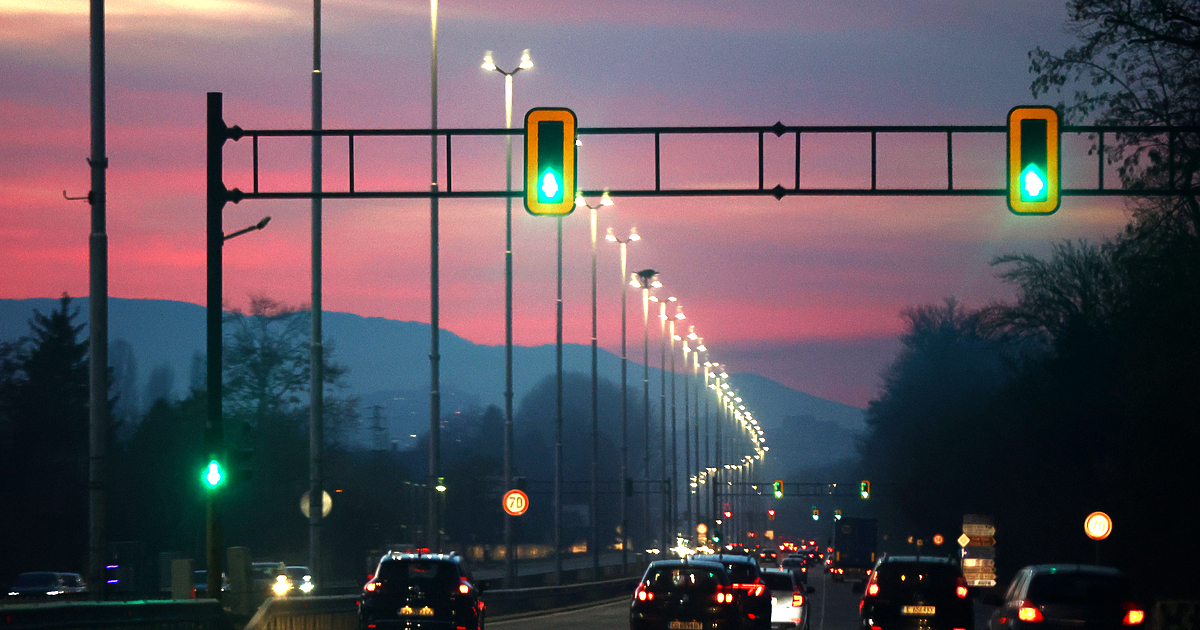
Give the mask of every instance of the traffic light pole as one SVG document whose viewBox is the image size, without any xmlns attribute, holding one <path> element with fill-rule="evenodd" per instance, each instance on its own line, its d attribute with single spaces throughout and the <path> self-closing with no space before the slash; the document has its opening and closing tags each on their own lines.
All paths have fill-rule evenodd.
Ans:
<svg viewBox="0 0 1200 630">
<path fill-rule="evenodd" d="M 222 412 L 222 277 L 223 269 L 222 250 L 224 238 L 222 212 L 227 199 L 227 193 L 222 181 L 223 163 L 223 146 L 228 136 L 222 113 L 222 94 L 209 92 L 207 96 L 207 175 L 206 179 L 207 215 L 207 293 L 206 316 L 207 348 L 207 414 L 205 436 L 206 457 L 215 458 L 224 465 L 222 453 L 223 441 Z M 207 592 L 213 599 L 221 599 L 221 541 L 219 525 L 219 488 L 207 490 L 206 529 L 206 548 Z"/>
</svg>

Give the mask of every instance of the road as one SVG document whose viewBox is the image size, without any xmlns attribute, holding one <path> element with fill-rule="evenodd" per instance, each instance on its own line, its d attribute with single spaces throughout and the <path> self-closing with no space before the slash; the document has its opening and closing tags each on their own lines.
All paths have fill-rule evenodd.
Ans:
<svg viewBox="0 0 1200 630">
<path fill-rule="evenodd" d="M 582 630 L 626 630 L 628 626 L 629 599 L 616 600 L 585 608 L 540 616 L 517 619 L 496 619 L 488 622 L 487 626 L 494 629 L 547 630 L 566 628 Z M 850 584 L 837 584 L 829 581 L 827 575 L 823 581 L 814 581 L 812 585 L 817 589 L 810 597 L 813 604 L 810 630 L 857 630 L 859 596 L 852 594 Z"/>
</svg>

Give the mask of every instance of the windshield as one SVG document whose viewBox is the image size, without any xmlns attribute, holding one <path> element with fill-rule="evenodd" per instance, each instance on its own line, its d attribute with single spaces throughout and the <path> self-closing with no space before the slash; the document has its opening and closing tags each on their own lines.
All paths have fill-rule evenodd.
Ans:
<svg viewBox="0 0 1200 630">
<path fill-rule="evenodd" d="M 390 560 L 382 563 L 379 570 L 378 579 L 398 581 L 413 583 L 446 584 L 458 581 L 458 573 L 453 564 L 434 560 Z"/>
<path fill-rule="evenodd" d="M 1126 589 L 1124 578 L 1113 575 L 1103 575 L 1092 573 L 1068 573 L 1059 572 L 1034 576 L 1029 588 L 1028 598 L 1039 604 L 1053 604 L 1084 605 L 1107 604 L 1122 601 Z"/>
<path fill-rule="evenodd" d="M 890 563 L 880 566 L 878 573 L 877 582 L 881 590 L 914 589 L 925 587 L 955 589 L 959 572 L 957 568 L 948 564 L 914 563 Z"/>
<path fill-rule="evenodd" d="M 670 590 L 698 590 L 702 592 L 713 592 L 720 583 L 719 577 L 712 571 L 705 569 L 693 567 L 664 567 L 651 571 L 647 577 L 650 589 L 655 591 Z"/>
<path fill-rule="evenodd" d="M 762 575 L 763 581 L 766 585 L 768 589 L 775 591 L 793 591 L 793 585 L 791 575 L 764 572 Z"/>
</svg>

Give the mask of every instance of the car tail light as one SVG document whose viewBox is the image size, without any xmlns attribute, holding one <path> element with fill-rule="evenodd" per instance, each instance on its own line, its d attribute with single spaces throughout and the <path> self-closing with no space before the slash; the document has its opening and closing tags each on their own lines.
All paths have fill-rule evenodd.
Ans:
<svg viewBox="0 0 1200 630">
<path fill-rule="evenodd" d="M 639 585 L 635 595 L 636 599 L 639 601 L 650 601 L 654 599 L 654 594 L 646 589 L 646 584 L 644 583 Z"/>
<path fill-rule="evenodd" d="M 715 595 L 715 601 L 719 604 L 727 604 L 733 602 L 733 593 L 724 591 L 719 589 Z"/>
<path fill-rule="evenodd" d="M 965 578 L 961 577 L 957 577 L 956 593 L 957 597 L 961 599 L 968 597 L 968 589 L 966 585 Z"/>
<path fill-rule="evenodd" d="M 1018 612 L 1018 617 L 1021 621 L 1035 623 L 1042 622 L 1044 618 L 1040 610 L 1028 600 L 1021 602 Z"/>
<path fill-rule="evenodd" d="M 464 582 L 459 584 L 458 588 L 458 592 L 463 595 L 468 595 L 470 592 L 470 585 Z"/>
<path fill-rule="evenodd" d="M 802 594 L 794 593 L 792 600 L 792 607 L 800 607 L 803 605 L 804 599 Z"/>
<path fill-rule="evenodd" d="M 375 592 L 381 588 L 381 584 L 378 582 L 368 582 L 363 589 L 367 592 Z"/>
<path fill-rule="evenodd" d="M 1122 621 L 1122 625 L 1139 625 L 1145 620 L 1145 611 L 1136 608 L 1132 608 L 1127 610 Z"/>
<path fill-rule="evenodd" d="M 867 590 L 867 594 L 871 596 L 875 596 L 879 593 L 879 588 L 877 583 L 873 583 L 868 586 Z"/>
</svg>

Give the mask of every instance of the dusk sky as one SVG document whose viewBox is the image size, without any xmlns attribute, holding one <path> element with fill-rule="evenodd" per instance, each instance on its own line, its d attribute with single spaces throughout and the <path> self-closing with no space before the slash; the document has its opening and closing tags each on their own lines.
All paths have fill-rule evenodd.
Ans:
<svg viewBox="0 0 1200 630">
<path fill-rule="evenodd" d="M 1058 99 L 1031 99 L 1027 52 L 1038 46 L 1058 52 L 1072 44 L 1062 0 L 703 0 L 675 1 L 443 0 L 439 7 L 439 127 L 504 127 L 504 77 L 479 67 L 486 50 L 507 70 L 530 48 L 535 67 L 514 77 L 514 127 L 532 106 L 570 106 L 583 127 L 698 125 L 915 124 L 1002 125 L 1011 106 L 1056 103 Z M 625 198 L 600 212 L 600 237 L 610 225 L 622 236 L 634 225 L 645 240 L 630 245 L 630 269 L 655 268 L 711 351 L 734 372 L 754 372 L 811 394 L 863 407 L 874 396 L 903 326 L 901 310 L 954 296 L 971 308 L 1012 296 L 988 261 L 1009 251 L 1046 254 L 1054 240 L 1113 237 L 1128 218 L 1121 199 L 1068 197 L 1051 217 L 1014 217 L 1000 198 Z M 111 296 L 205 302 L 204 93 L 224 92 L 226 123 L 247 128 L 302 128 L 310 125 L 312 3 L 304 0 L 111 0 L 107 3 L 109 292 Z M 88 206 L 61 194 L 86 195 L 89 185 L 88 1 L 84 0 L 0 0 L 0 299 L 88 294 Z M 430 121 L 430 6 L 423 0 L 326 0 L 322 5 L 325 128 L 428 128 Z M 324 309 L 402 320 L 429 322 L 429 201 L 326 201 L 324 227 Z M 476 343 L 504 344 L 504 201 L 488 199 L 441 201 L 441 326 Z M 298 305 L 310 302 L 309 202 L 246 201 L 225 208 L 226 232 L 272 217 L 269 227 L 225 245 L 225 290 L 229 305 L 243 308 L 255 293 Z M 514 202 L 515 342 L 522 346 L 555 342 L 555 220 L 528 214 Z M 718 187 L 756 184 L 756 142 L 743 139 L 663 139 L 663 187 Z M 647 139 L 584 138 L 579 171 L 583 189 L 652 187 L 653 144 Z M 357 140 L 358 188 L 423 189 L 429 181 L 428 140 Z M 567 342 L 590 344 L 590 242 L 586 209 L 564 219 L 565 335 Z M 944 185 L 944 137 L 879 137 L 880 186 Z M 869 139 L 826 136 L 805 140 L 803 186 L 860 186 L 869 183 Z M 1004 175 L 1003 134 L 955 139 L 956 186 L 1001 187 Z M 504 188 L 503 139 L 454 141 L 455 189 Z M 303 190 L 309 180 L 308 140 L 262 142 L 263 188 Z M 616 353 L 620 348 L 618 248 L 600 240 L 600 345 Z M 1096 170 L 1085 140 L 1064 136 L 1064 186 L 1091 186 Z M 767 137 L 766 186 L 791 182 L 791 139 Z M 226 145 L 226 184 L 249 188 L 249 141 Z M 326 142 L 326 189 L 345 190 L 345 140 Z M 630 291 L 630 340 L 641 340 L 641 300 Z M 514 143 L 514 186 L 520 186 L 520 136 Z"/>
</svg>

